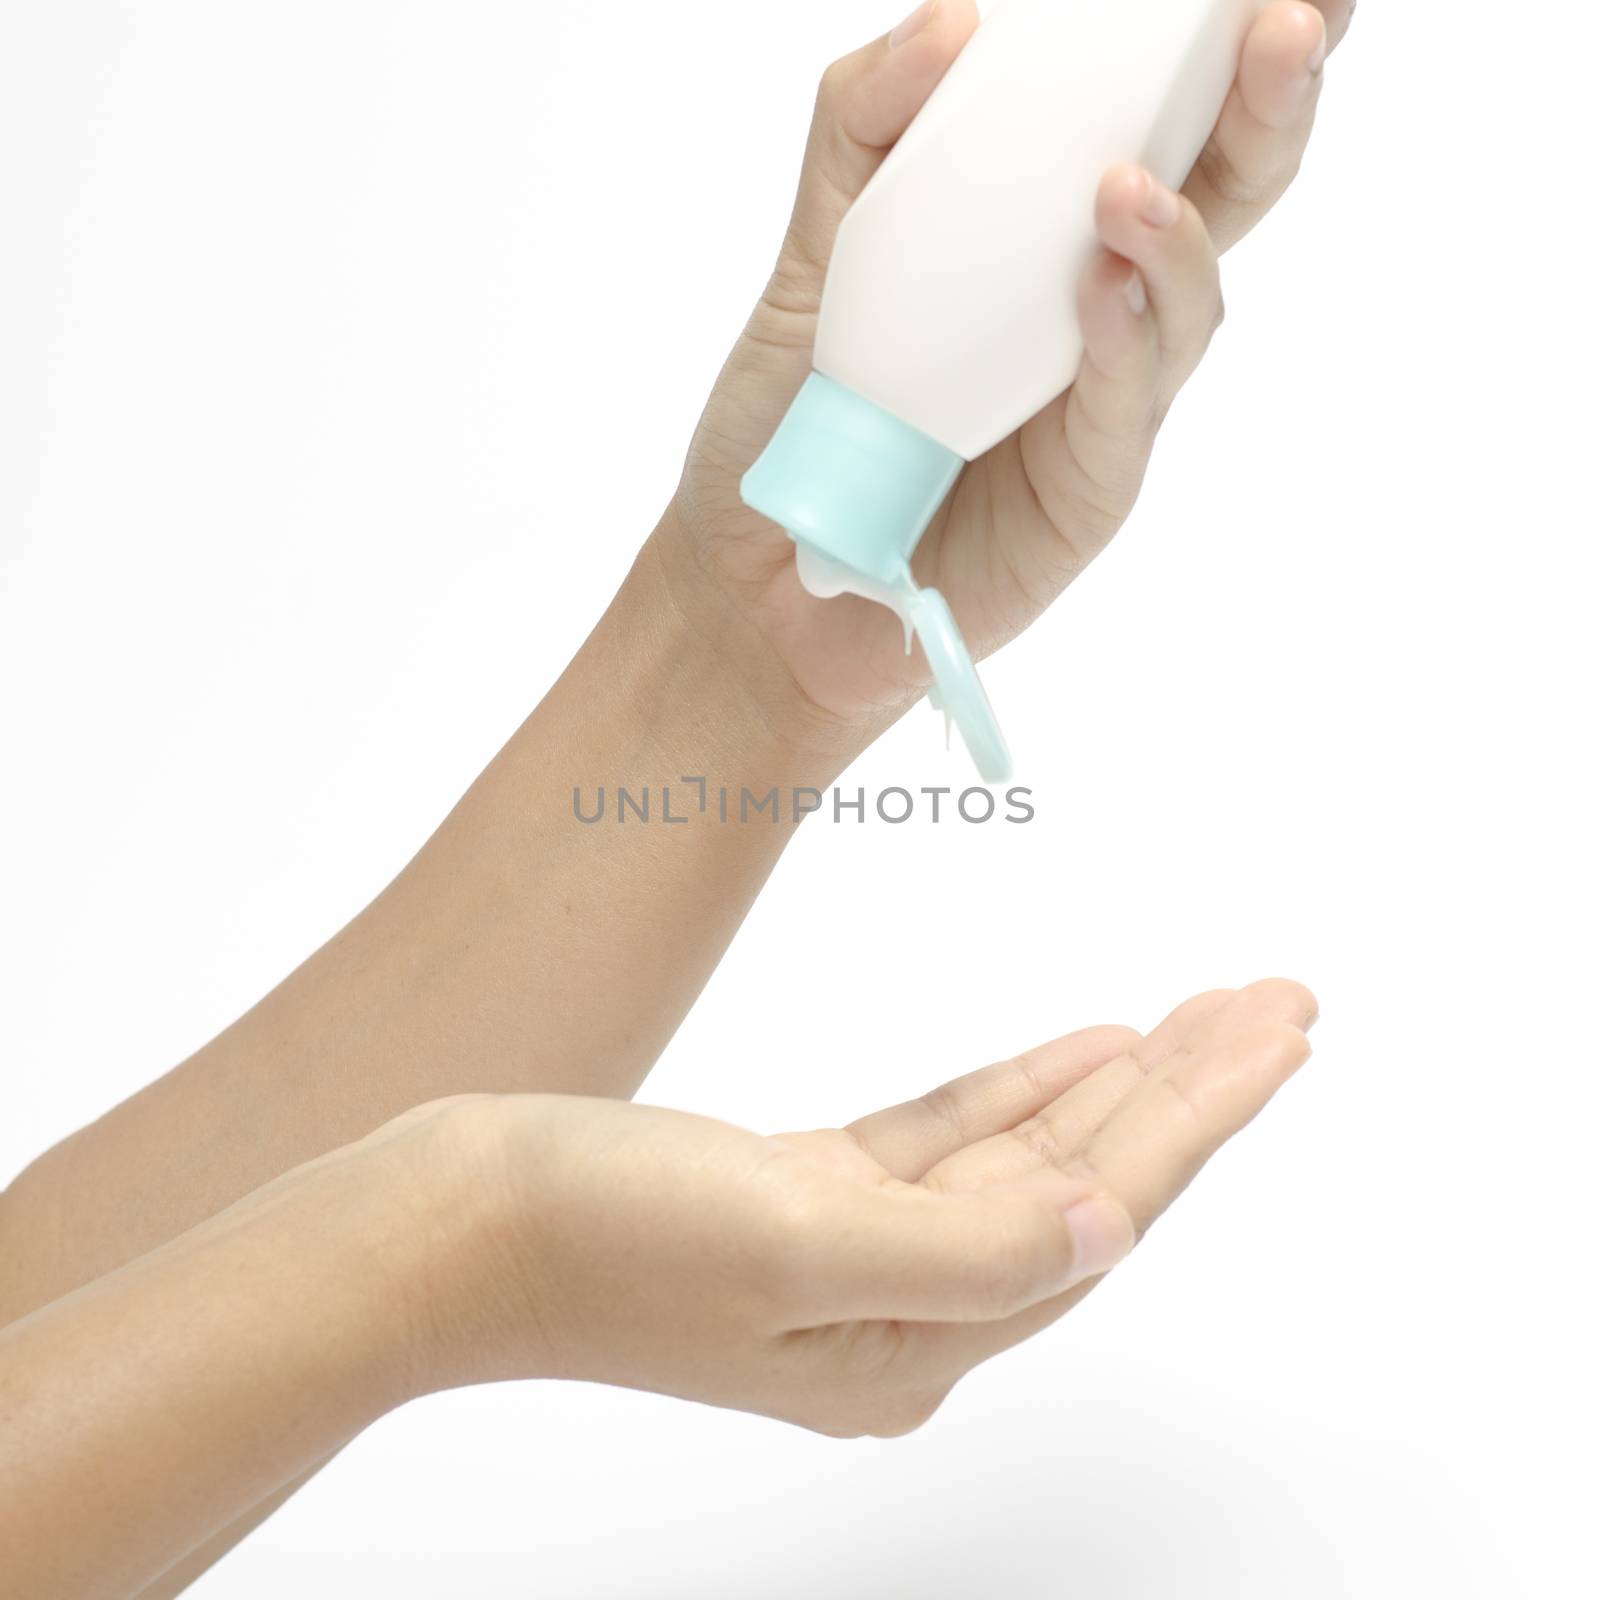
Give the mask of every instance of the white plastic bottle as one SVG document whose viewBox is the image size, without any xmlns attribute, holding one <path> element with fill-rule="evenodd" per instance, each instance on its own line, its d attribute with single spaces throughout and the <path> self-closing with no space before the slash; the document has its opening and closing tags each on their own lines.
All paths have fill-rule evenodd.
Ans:
<svg viewBox="0 0 1600 1600">
<path fill-rule="evenodd" d="M 743 487 L 746 502 L 784 527 L 797 544 L 800 576 L 814 594 L 860 593 L 894 608 L 922 643 L 937 683 L 934 700 L 957 723 L 984 779 L 1003 782 L 1010 759 L 951 613 L 936 591 L 917 589 L 909 557 L 965 465 L 1011 433 L 1073 382 L 1083 349 L 1075 311 L 1077 285 L 1097 246 L 1092 217 L 1103 173 L 1118 162 L 1141 162 L 1172 188 L 1181 187 L 1225 104 L 1246 32 L 1266 0 L 1000 0 L 844 220 L 834 250 L 818 323 L 813 375 Z"/>
</svg>

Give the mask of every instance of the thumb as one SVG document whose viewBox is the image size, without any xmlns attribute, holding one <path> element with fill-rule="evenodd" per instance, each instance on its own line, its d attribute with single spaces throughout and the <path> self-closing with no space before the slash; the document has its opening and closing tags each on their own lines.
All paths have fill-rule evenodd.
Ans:
<svg viewBox="0 0 1600 1600">
<path fill-rule="evenodd" d="M 828 1321 L 990 1322 L 1010 1317 L 1116 1265 L 1136 1244 L 1136 1228 L 1123 1204 L 1092 1182 L 1053 1173 L 1022 1183 L 951 1194 L 907 1184 L 873 1187 L 839 1184 L 813 1233 L 821 1249 L 806 1276 L 825 1305 L 818 1308 Z"/>
<path fill-rule="evenodd" d="M 974 33 L 980 19 L 974 0 L 927 0 L 890 33 L 830 66 L 822 78 L 795 207 L 777 271 L 787 301 L 799 309 L 816 310 L 840 221 Z"/>
</svg>

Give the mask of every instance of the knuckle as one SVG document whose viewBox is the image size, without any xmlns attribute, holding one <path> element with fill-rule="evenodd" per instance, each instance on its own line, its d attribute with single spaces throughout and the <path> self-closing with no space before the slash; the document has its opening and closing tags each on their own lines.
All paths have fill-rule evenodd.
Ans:
<svg viewBox="0 0 1600 1600">
<path fill-rule="evenodd" d="M 1023 1150 L 1040 1165 L 1046 1167 L 1059 1167 L 1064 1165 L 1067 1157 L 1055 1129 L 1047 1118 L 1037 1114 L 1009 1130 L 1009 1137 L 1022 1146 Z"/>
<path fill-rule="evenodd" d="M 941 1124 L 963 1145 L 967 1142 L 967 1127 L 959 1096 L 951 1084 L 944 1084 L 921 1096 L 922 1104 L 935 1121 Z"/>
<path fill-rule="evenodd" d="M 1194 1092 L 1182 1081 L 1170 1075 L 1154 1080 L 1154 1089 L 1167 1103 L 1169 1109 L 1178 1121 L 1188 1129 L 1199 1130 L 1205 1123 L 1204 1109 L 1196 1098 Z"/>
<path fill-rule="evenodd" d="M 1263 202 L 1268 192 L 1268 186 L 1259 179 L 1246 174 L 1218 143 L 1213 142 L 1206 147 L 1199 160 L 1200 171 L 1207 184 L 1220 199 L 1232 206 L 1252 207 Z"/>
<path fill-rule="evenodd" d="M 1025 1051 L 1009 1061 L 1008 1068 L 1020 1090 L 1033 1104 L 1047 1104 L 1051 1098 L 1040 1075 L 1035 1052 Z"/>
<path fill-rule="evenodd" d="M 1061 498 L 1071 507 L 1071 525 L 1085 535 L 1089 550 L 1103 548 L 1125 523 L 1141 486 L 1154 426 L 1131 429 L 1117 417 L 1096 415 L 1092 404 L 1079 395 L 1071 415 L 1074 423 L 1064 431 L 1064 452 L 1058 481 Z M 1076 545 L 1070 545 L 1066 555 L 1081 567 L 1084 558 Z"/>
<path fill-rule="evenodd" d="M 1077 525 L 1086 534 L 1091 548 L 1098 549 L 1109 543 L 1121 529 L 1127 518 L 1127 512 L 1122 503 L 1122 497 L 1114 491 L 1086 487 L 1080 494 L 1075 508 Z"/>
<path fill-rule="evenodd" d="M 826 252 L 820 251 L 801 226 L 792 224 L 761 300 L 761 307 L 772 314 L 772 321 L 755 330 L 761 341 L 788 350 L 810 348 L 816 333 L 811 321 L 820 309 L 822 281 L 826 271 Z"/>
</svg>

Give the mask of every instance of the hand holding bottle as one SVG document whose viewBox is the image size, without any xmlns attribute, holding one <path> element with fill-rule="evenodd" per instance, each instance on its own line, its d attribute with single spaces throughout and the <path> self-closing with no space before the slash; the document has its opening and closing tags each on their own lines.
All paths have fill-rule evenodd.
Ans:
<svg viewBox="0 0 1600 1600">
<path fill-rule="evenodd" d="M 1095 212 L 1102 248 L 1076 290 L 1085 354 L 1073 387 L 968 467 L 919 546 L 912 566 L 917 579 L 942 590 L 976 655 L 988 654 L 1024 629 L 1105 545 L 1132 510 L 1158 430 L 1174 398 L 1198 365 L 1223 314 L 1217 258 L 1262 218 L 1292 181 L 1311 132 L 1327 52 L 1349 26 L 1349 0 L 1275 0 L 1256 21 L 1244 45 L 1236 82 L 1200 162 L 1179 195 L 1140 168 L 1117 168 L 1104 177 Z M 850 597 L 818 604 L 800 586 L 791 541 L 740 501 L 740 481 L 770 439 L 811 369 L 821 291 L 840 222 L 972 35 L 978 18 L 971 0 L 935 0 L 886 37 L 834 65 L 824 77 L 793 219 L 776 270 L 711 398 L 672 509 L 655 543 L 678 604 L 766 701 L 774 721 L 847 759 L 928 687 L 923 662 L 906 654 L 902 625 L 883 608 Z"/>
</svg>

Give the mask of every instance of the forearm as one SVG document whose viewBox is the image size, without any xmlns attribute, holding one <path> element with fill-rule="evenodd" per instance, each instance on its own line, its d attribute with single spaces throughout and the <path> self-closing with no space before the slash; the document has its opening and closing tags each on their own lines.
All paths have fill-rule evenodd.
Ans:
<svg viewBox="0 0 1600 1600">
<path fill-rule="evenodd" d="M 462 1215 L 437 1199 L 384 1153 L 357 1146 L 292 1173 L 159 1250 L 11 1325 L 0 1338 L 0 1594 L 73 1600 L 131 1596 L 218 1529 L 328 1454 L 417 1389 L 428 1318 L 416 1309 Z"/>
<path fill-rule="evenodd" d="M 792 833 L 791 816 L 722 822 L 715 805 L 700 815 L 683 777 L 757 791 L 829 784 L 847 752 L 825 752 L 772 720 L 784 686 L 757 682 L 734 623 L 697 613 L 691 628 L 658 556 L 653 540 L 573 665 L 410 865 L 375 902 L 242 1019 L 184 1064 L 42 1158 L 0 1200 L 0 1324 L 154 1247 L 295 1164 L 351 1140 L 410 1106 L 459 1092 L 541 1090 L 624 1096 L 636 1088 L 711 973 Z M 650 822 L 616 820 L 617 791 L 656 791 Z M 574 790 L 589 813 L 603 788 L 610 820 L 585 826 L 574 813 Z M 674 825 L 659 817 L 661 785 L 676 785 Z"/>
<path fill-rule="evenodd" d="M 394 884 L 304 967 L 197 1058 L 195 1065 L 245 1079 L 266 1061 L 274 1098 L 292 1087 L 316 1099 L 317 1136 L 360 1130 L 411 1104 L 457 1091 L 548 1091 L 626 1096 L 636 1089 L 707 980 L 793 832 L 787 823 L 724 824 L 685 805 L 689 774 L 758 789 L 799 782 L 803 760 L 765 728 L 746 687 L 679 623 L 649 549 L 568 671 Z M 639 799 L 651 790 L 648 821 L 631 809 L 618 821 L 619 792 Z M 661 818 L 662 785 L 676 789 L 674 824 Z M 585 823 L 599 802 L 604 794 L 605 820 Z"/>
</svg>

